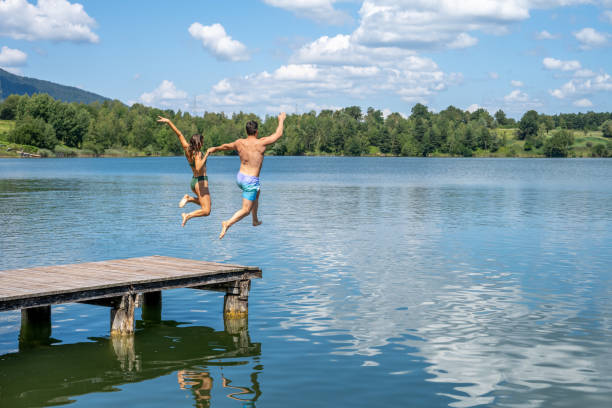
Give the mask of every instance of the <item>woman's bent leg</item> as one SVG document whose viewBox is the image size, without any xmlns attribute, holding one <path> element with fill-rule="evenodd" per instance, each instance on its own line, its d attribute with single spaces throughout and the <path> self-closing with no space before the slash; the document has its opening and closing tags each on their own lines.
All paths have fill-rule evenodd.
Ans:
<svg viewBox="0 0 612 408">
<path fill-rule="evenodd" d="M 193 202 L 200 205 L 201 209 L 194 211 L 190 213 L 182 213 L 182 226 L 184 226 L 187 221 L 192 218 L 208 216 L 211 210 L 211 201 L 209 192 L 207 187 L 203 187 L 202 190 L 203 195 L 196 199 L 189 200 L 189 202 Z"/>
<path fill-rule="evenodd" d="M 198 197 L 193 197 L 187 194 L 186 193 L 179 203 L 179 207 L 182 208 L 188 203 L 190 203 L 199 204 L 199 200 Z"/>
</svg>

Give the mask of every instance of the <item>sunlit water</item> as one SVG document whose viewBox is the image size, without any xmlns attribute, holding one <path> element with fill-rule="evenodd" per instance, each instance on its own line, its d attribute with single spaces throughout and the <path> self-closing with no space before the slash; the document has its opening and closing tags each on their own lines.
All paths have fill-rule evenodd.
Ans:
<svg viewBox="0 0 612 408">
<path fill-rule="evenodd" d="M 321 158 L 265 158 L 259 211 L 264 224 L 254 229 L 247 218 L 231 228 L 222 242 L 217 239 L 221 222 L 240 207 L 240 193 L 233 180 L 239 163 L 237 157 L 211 157 L 208 164 L 212 202 L 212 216 L 193 220 L 181 229 L 178 201 L 189 188 L 190 172 L 184 158 L 0 160 L 0 269 L 104 260 L 153 254 L 260 266 L 264 278 L 253 282 L 249 300 L 248 345 L 240 348 L 224 329 L 221 294 L 187 289 L 164 291 L 162 325 L 138 321 L 133 353 L 121 354 L 109 338 L 109 309 L 70 303 L 52 307 L 54 345 L 29 349 L 19 348 L 20 311 L 0 313 L 0 406 L 45 406 L 67 404 L 77 407 L 133 406 L 138 407 L 248 407 L 377 406 L 446 407 L 500 406 L 517 407 L 610 407 L 612 387 L 612 160 Z"/>
</svg>

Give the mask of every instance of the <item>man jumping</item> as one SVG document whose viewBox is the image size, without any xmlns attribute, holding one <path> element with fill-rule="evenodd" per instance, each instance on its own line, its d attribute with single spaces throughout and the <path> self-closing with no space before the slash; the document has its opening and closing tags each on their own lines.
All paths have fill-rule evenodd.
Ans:
<svg viewBox="0 0 612 408">
<path fill-rule="evenodd" d="M 246 127 L 247 138 L 238 139 L 233 142 L 210 148 L 206 151 L 208 155 L 218 151 L 229 150 L 237 150 L 241 162 L 240 169 L 237 175 L 237 183 L 243 192 L 242 208 L 237 211 L 229 220 L 222 222 L 222 230 L 218 239 L 222 239 L 230 226 L 239 221 L 252 212 L 252 216 L 253 226 L 259 226 L 262 222 L 257 218 L 258 201 L 260 190 L 260 185 L 259 176 L 263 161 L 265 151 L 267 146 L 272 144 L 278 140 L 283 134 L 283 126 L 286 115 L 284 112 L 278 115 L 278 125 L 276 130 L 272 135 L 258 139 L 258 124 L 254 121 L 247 122 Z"/>
</svg>

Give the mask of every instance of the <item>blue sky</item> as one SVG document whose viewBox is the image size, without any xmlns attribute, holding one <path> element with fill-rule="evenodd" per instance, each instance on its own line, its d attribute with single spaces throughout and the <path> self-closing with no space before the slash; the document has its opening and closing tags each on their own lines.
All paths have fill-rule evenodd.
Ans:
<svg viewBox="0 0 612 408">
<path fill-rule="evenodd" d="M 413 105 L 420 102 L 437 112 L 451 105 L 468 111 L 482 107 L 493 113 L 499 108 L 515 119 L 531 109 L 550 114 L 563 112 L 612 111 L 612 0 L 299 0 L 181 1 L 177 2 L 137 1 L 0 0 L 0 67 L 17 74 L 74 86 L 125 102 L 200 113 L 204 111 L 249 112 L 265 115 L 284 110 L 290 113 L 358 105 L 408 115 Z"/>
</svg>

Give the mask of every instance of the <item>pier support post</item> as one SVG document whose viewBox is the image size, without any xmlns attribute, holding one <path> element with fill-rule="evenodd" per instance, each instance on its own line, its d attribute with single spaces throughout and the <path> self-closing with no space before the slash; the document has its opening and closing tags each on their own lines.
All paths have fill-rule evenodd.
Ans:
<svg viewBox="0 0 612 408">
<path fill-rule="evenodd" d="M 162 312 L 162 291 L 155 291 L 153 292 L 147 292 L 143 294 L 142 308 L 142 312 L 141 316 L 142 320 L 148 321 L 161 322 Z"/>
<path fill-rule="evenodd" d="M 21 327 L 19 337 L 19 341 L 20 347 L 28 347 L 46 344 L 50 344 L 50 338 L 52 329 L 51 324 L 51 306 L 41 306 L 21 309 Z"/>
<path fill-rule="evenodd" d="M 111 336 L 133 334 L 134 330 L 134 320 L 135 300 L 136 294 L 128 294 L 121 297 L 121 301 L 112 306 L 110 318 L 111 322 Z"/>
<path fill-rule="evenodd" d="M 224 299 L 224 319 L 240 319 L 248 317 L 248 297 L 251 281 L 249 280 L 234 281 L 227 287 Z"/>
</svg>

